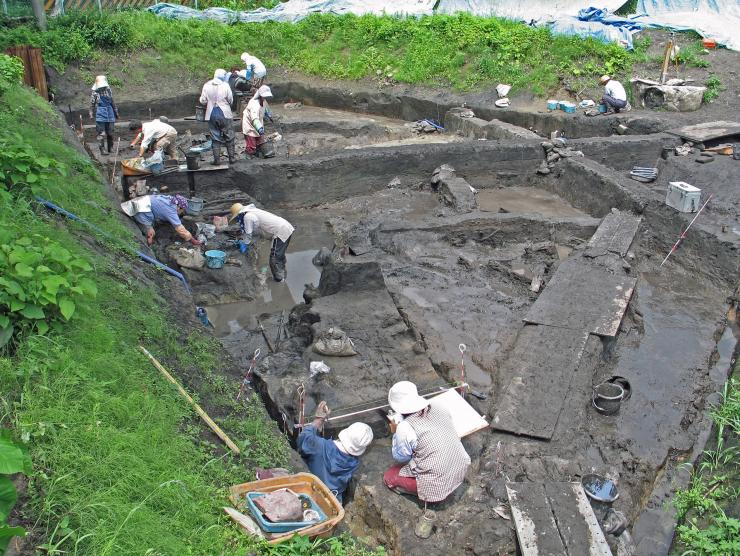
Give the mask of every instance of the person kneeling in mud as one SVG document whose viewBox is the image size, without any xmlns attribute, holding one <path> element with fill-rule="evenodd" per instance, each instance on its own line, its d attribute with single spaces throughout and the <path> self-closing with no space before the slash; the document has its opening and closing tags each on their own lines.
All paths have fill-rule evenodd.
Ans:
<svg viewBox="0 0 740 556">
<path fill-rule="evenodd" d="M 391 387 L 388 397 L 390 407 L 396 413 L 390 421 L 390 428 L 393 433 L 392 446 L 393 459 L 397 462 L 384 473 L 383 480 L 387 487 L 397 493 L 414 495 L 424 502 L 442 502 L 462 484 L 471 461 L 458 436 L 451 417 L 446 410 L 429 405 L 429 401 L 419 395 L 415 383 L 401 380 Z"/>
<path fill-rule="evenodd" d="M 182 223 L 180 217 L 184 215 L 188 207 L 188 200 L 180 195 L 147 195 L 122 203 L 121 208 L 123 212 L 132 217 L 145 235 L 148 246 L 153 244 L 155 234 L 154 225 L 158 222 L 168 222 L 173 226 L 175 231 L 182 239 L 196 246 L 202 245 L 201 241 L 192 236 Z"/>
<path fill-rule="evenodd" d="M 331 412 L 325 401 L 321 401 L 317 408 L 313 422 L 304 427 L 297 440 L 298 451 L 308 466 L 311 473 L 317 476 L 334 494 L 339 501 L 343 502 L 343 496 L 353 475 L 359 466 L 359 460 L 373 439 L 372 429 L 366 423 L 356 422 L 339 432 L 336 440 L 326 439 L 320 436 L 325 421 Z"/>
<path fill-rule="evenodd" d="M 246 206 L 239 203 L 231 205 L 229 223 L 236 219 L 240 226 L 244 242 L 249 246 L 253 244 L 255 235 L 260 234 L 264 237 L 272 240 L 269 262 L 271 271 L 276 282 L 282 282 L 286 276 L 286 253 L 289 242 L 295 229 L 287 220 L 267 211 L 256 208 L 253 203 Z"/>
</svg>

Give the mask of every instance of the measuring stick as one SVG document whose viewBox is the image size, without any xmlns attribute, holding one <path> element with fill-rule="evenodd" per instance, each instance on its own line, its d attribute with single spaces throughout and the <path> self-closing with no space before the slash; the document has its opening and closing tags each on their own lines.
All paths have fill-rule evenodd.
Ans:
<svg viewBox="0 0 740 556">
<path fill-rule="evenodd" d="M 218 437 L 229 447 L 234 454 L 239 455 L 240 451 L 236 445 L 226 434 L 191 397 L 187 392 L 172 376 L 149 351 L 142 346 L 138 347 L 150 360 L 157 369 L 164 375 L 167 380 L 176 386 L 179 392 L 193 407 L 198 414 Z"/>
<path fill-rule="evenodd" d="M 325 420 L 327 422 L 341 419 L 358 415 L 380 410 L 391 406 L 388 404 L 378 406 L 367 409 L 361 410 L 347 414 L 330 417 Z M 436 390 L 425 394 L 420 394 L 421 397 L 425 398 L 440 394 L 450 390 L 455 390 L 462 387 L 466 387 L 469 385 L 465 383 L 458 386 Z M 305 425 L 295 424 L 296 428 L 300 428 Z"/>
<path fill-rule="evenodd" d="M 685 230 L 681 234 L 678 239 L 664 259 L 660 266 L 661 268 L 671 255 L 678 247 L 681 241 L 686 238 L 686 234 L 695 221 L 713 196 L 713 193 L 709 195 L 709 196 Z"/>
</svg>

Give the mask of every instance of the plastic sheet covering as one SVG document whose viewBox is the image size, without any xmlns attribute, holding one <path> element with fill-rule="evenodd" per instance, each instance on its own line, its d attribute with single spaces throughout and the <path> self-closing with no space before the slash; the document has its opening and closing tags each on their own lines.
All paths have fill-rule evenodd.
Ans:
<svg viewBox="0 0 740 556">
<path fill-rule="evenodd" d="M 580 0 L 441 0 L 436 12 L 451 14 L 458 12 L 466 12 L 481 16 L 495 16 L 518 20 L 541 22 L 552 20 L 565 16 L 577 16 L 580 10 L 589 6 L 593 3 L 604 9 L 613 12 L 624 4 L 626 0 L 601 0 L 596 2 Z"/>
<path fill-rule="evenodd" d="M 716 40 L 718 44 L 723 45 L 732 50 L 740 50 L 740 0 L 638 0 L 637 11 L 637 21 L 651 25 L 665 27 L 679 31 L 686 30 L 694 30 L 702 36 Z"/>
</svg>

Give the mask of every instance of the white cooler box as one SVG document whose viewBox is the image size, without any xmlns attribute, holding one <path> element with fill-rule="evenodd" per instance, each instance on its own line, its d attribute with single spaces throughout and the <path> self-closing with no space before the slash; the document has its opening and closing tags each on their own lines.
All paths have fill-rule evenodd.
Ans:
<svg viewBox="0 0 740 556">
<path fill-rule="evenodd" d="M 688 213 L 698 212 L 700 205 L 701 189 L 684 182 L 669 182 L 666 200 L 666 204 L 681 212 Z"/>
</svg>

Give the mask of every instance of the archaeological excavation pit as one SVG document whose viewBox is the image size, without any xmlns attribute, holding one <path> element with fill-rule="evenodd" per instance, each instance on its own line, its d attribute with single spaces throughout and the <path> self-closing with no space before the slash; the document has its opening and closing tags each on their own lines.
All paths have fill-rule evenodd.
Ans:
<svg viewBox="0 0 740 556">
<path fill-rule="evenodd" d="M 225 171 L 199 174 L 194 193 L 206 201 L 199 222 L 225 213 L 233 202 L 253 202 L 290 220 L 297 229 L 288 248 L 287 281 L 275 284 L 267 267 L 269 245 L 264 241 L 244 258 L 232 246 L 225 249 L 241 263 L 216 270 L 182 270 L 193 290 L 194 304 L 206 308 L 215 335 L 246 370 L 256 348 L 261 350 L 252 382 L 270 414 L 291 438 L 295 436 L 301 412 L 299 388 L 305 389 L 304 414 L 310 417 L 319 401 L 326 400 L 336 416 L 384 405 L 391 384 L 410 379 L 426 392 L 464 380 L 475 394 L 465 398 L 491 425 L 462 440 L 473 462 L 464 485 L 437 510 L 436 530 L 428 540 L 412 533 L 422 507 L 414 500 L 388 492 L 381 479 L 390 462 L 390 434 L 381 410 L 329 422 L 327 437 L 357 419 L 372 425 L 376 437 L 352 483 L 345 522 L 351 533 L 385 547 L 392 554 L 517 554 L 517 538 L 507 510 L 507 485 L 575 482 L 592 472 L 615 480 L 620 496 L 610 506 L 624 513 L 638 554 L 660 554 L 670 546 L 676 518 L 665 504 L 688 477 L 681 463 L 694 461 L 703 450 L 711 424 L 706 412 L 726 379 L 737 343 L 736 299 L 739 237 L 740 164 L 727 155 L 704 167 L 687 158 L 660 154 L 682 142 L 665 121 L 646 117 L 570 118 L 548 113 L 520 113 L 473 106 L 473 119 L 458 108 L 421 99 L 374 94 L 348 96 L 337 90 L 287 82 L 275 85 L 278 123 L 268 131 L 280 133 L 275 159 L 240 160 Z M 662 267 L 661 262 L 693 217 L 665 205 L 667 181 L 687 181 L 713 197 L 675 253 Z M 358 355 L 328 358 L 310 350 L 315 337 L 329 327 L 339 327 L 351 337 Z M 602 415 L 593 408 L 593 387 L 617 376 L 630 389 L 615 415 Z M 207 126 L 191 119 L 192 97 L 167 102 L 174 127 L 197 138 Z M 181 174 L 170 174 L 149 184 L 184 194 L 192 193 Z M 653 184 L 628 179 L 632 166 L 657 166 L 661 174 Z M 411 122 L 427 116 L 444 123 L 444 132 L 417 134 Z M 168 230 L 160 229 L 155 253 L 167 262 Z M 310 378 L 309 362 L 323 360 L 331 371 Z M 130 105 L 126 111 L 146 117 L 150 106 Z M 594 502 L 596 519 L 603 520 L 609 506 Z M 568 141 L 551 142 L 554 131 L 564 131 Z M 604 535 L 614 554 L 619 539 Z M 463 377 L 459 344 L 466 346 Z M 579 554 L 577 544 L 561 553 Z M 628 133 L 615 135 L 620 123 Z"/>
</svg>

